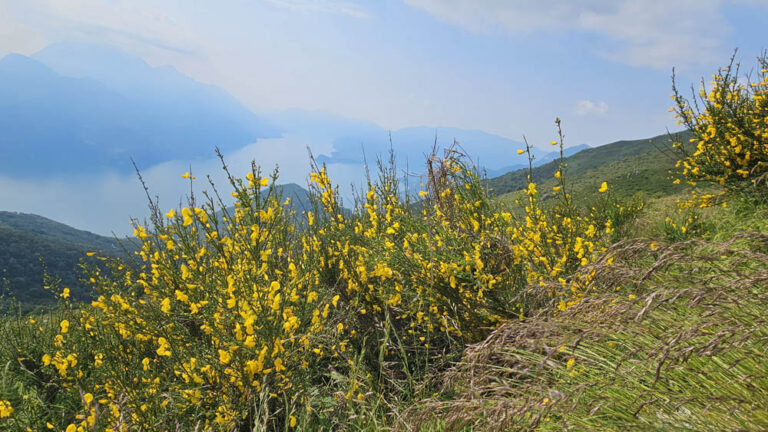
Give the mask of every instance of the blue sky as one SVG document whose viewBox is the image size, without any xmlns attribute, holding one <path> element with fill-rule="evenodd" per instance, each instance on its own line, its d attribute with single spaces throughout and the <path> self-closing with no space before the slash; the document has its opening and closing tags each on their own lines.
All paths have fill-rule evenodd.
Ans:
<svg viewBox="0 0 768 432">
<path fill-rule="evenodd" d="M 108 42 L 143 58 L 153 65 L 172 65 L 198 80 L 222 86 L 257 112 L 297 107 L 368 120 L 391 129 L 417 125 L 448 126 L 483 130 L 516 139 L 525 134 L 537 142 L 547 142 L 554 132 L 553 121 L 556 116 L 563 118 L 569 143 L 598 145 L 619 139 L 652 136 L 675 126 L 668 113 L 671 68 L 677 67 L 683 84 L 708 75 L 737 47 L 748 65 L 768 41 L 768 1 L 658 0 L 503 1 L 499 0 L 232 0 L 220 1 L 68 0 L 0 0 L 0 55 L 13 51 L 28 55 L 51 43 L 61 41 Z"/>
</svg>

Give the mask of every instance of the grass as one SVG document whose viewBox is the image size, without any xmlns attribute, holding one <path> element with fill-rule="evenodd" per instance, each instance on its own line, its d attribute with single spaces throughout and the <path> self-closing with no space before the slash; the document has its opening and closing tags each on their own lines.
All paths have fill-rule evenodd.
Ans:
<svg viewBox="0 0 768 432">
<path fill-rule="evenodd" d="M 768 321 L 763 313 L 768 304 L 768 236 L 753 233 L 737 235 L 727 242 L 693 241 L 664 245 L 649 241 L 631 240 L 616 244 L 608 254 L 615 259 L 612 266 L 600 261 L 590 271 L 596 271 L 595 294 L 580 305 L 554 317 L 545 313 L 525 321 L 505 324 L 484 342 L 467 348 L 462 361 L 444 375 L 443 396 L 422 401 L 407 412 L 410 424 L 427 429 L 463 430 L 678 430 L 682 431 L 761 430 L 768 428 L 768 364 L 764 360 L 768 346 Z"/>
</svg>

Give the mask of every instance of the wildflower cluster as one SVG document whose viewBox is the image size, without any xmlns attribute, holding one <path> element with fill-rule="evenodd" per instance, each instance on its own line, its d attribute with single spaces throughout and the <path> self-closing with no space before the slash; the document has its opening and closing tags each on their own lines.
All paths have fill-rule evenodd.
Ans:
<svg viewBox="0 0 768 432">
<path fill-rule="evenodd" d="M 312 408 L 307 405 L 307 383 L 323 361 L 345 350 L 343 337 L 333 338 L 335 344 L 323 344 L 335 311 L 338 298 L 328 297 L 329 291 L 320 287 L 315 262 L 317 250 L 305 241 L 303 247 L 292 247 L 303 242 L 297 233 L 287 201 L 282 201 L 278 188 L 261 189 L 270 182 L 255 169 L 244 181 L 232 180 L 236 205 L 216 213 L 212 200 L 198 207 L 193 199 L 187 207 L 156 216 L 152 229 L 136 224 L 134 234 L 140 243 L 137 266 L 111 261 L 108 274 L 92 267 L 89 277 L 99 297 L 81 310 L 78 322 L 61 321 L 55 352 L 42 356 L 43 365 L 54 369 L 63 388 L 76 388 L 95 396 L 83 400 L 83 411 L 73 424 L 79 430 L 120 430 L 118 426 L 128 424 L 148 430 L 160 430 L 179 419 L 202 428 L 228 430 L 253 418 L 275 427 L 275 418 L 295 427 L 294 410 Z"/>
<path fill-rule="evenodd" d="M 672 98 L 676 104 L 670 110 L 675 112 L 678 122 L 691 130 L 694 136 L 690 141 L 696 146 L 691 153 L 682 143 L 674 144 L 682 155 L 676 166 L 688 182 L 694 186 L 700 181 L 707 181 L 722 185 L 730 189 L 743 191 L 747 185 L 753 186 L 753 190 L 764 195 L 766 188 L 766 174 L 768 170 L 768 57 L 764 54 L 758 58 L 758 68 L 755 76 L 742 81 L 739 75 L 739 65 L 732 59 L 728 66 L 720 69 L 712 77 L 709 89 L 703 84 L 691 101 L 683 97 L 674 84 Z"/>
</svg>

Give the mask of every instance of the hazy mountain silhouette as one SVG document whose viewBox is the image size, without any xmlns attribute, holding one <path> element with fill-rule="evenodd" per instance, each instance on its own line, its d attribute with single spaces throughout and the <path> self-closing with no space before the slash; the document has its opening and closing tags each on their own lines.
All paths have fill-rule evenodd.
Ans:
<svg viewBox="0 0 768 432">
<path fill-rule="evenodd" d="M 388 158 L 390 149 L 394 150 L 398 167 L 404 170 L 408 164 L 409 170 L 418 171 L 422 169 L 426 158 L 437 143 L 438 154 L 442 154 L 442 150 L 455 145 L 458 150 L 466 153 L 480 166 L 487 170 L 489 177 L 500 175 L 513 170 L 528 166 L 527 156 L 517 154 L 517 150 L 525 147 L 522 142 L 481 131 L 447 127 L 411 127 L 390 131 L 370 122 L 345 118 L 324 113 L 294 109 L 267 116 L 269 120 L 283 129 L 293 134 L 308 137 L 308 141 L 321 142 L 331 144 L 334 150 L 328 155 L 318 155 L 317 161 L 331 164 L 362 164 L 366 162 L 374 168 L 377 156 Z M 536 147 L 531 150 L 535 157 L 533 165 L 540 165 L 553 160 L 559 156 L 559 151 L 547 151 Z M 590 147 L 584 144 L 570 147 L 565 150 L 566 156 Z"/>
<path fill-rule="evenodd" d="M 233 98 L 218 88 L 198 83 L 170 68 L 151 68 L 142 61 L 112 49 L 72 44 L 50 46 L 31 58 L 15 54 L 9 55 L 0 60 L 0 174 L 15 177 L 36 177 L 53 174 L 74 174 L 108 171 L 126 172 L 132 170 L 130 159 L 134 158 L 141 168 L 174 159 L 192 160 L 212 157 L 215 145 L 225 151 L 237 149 L 254 142 L 257 138 L 278 136 L 279 131 L 241 105 Z"/>
<path fill-rule="evenodd" d="M 373 123 L 318 112 L 295 109 L 262 115 L 255 114 L 222 89 L 195 81 L 172 67 L 151 67 L 143 60 L 113 47 L 78 43 L 60 43 L 48 47 L 30 57 L 12 54 L 0 60 L 0 175 L 17 178 L 36 178 L 65 175 L 90 175 L 108 172 L 128 173 L 132 170 L 131 157 L 143 168 L 172 160 L 192 161 L 212 158 L 214 146 L 225 152 L 238 150 L 263 138 L 275 138 L 287 135 L 299 136 L 310 146 L 326 149 L 324 154 L 316 154 L 319 162 L 360 165 L 366 160 L 373 167 L 378 156 L 388 157 L 390 147 L 395 151 L 398 167 L 418 172 L 437 141 L 438 151 L 456 144 L 492 176 L 527 166 L 527 158 L 515 152 L 524 145 L 518 141 L 481 131 L 442 127 L 413 127 L 390 131 Z M 557 153 L 534 148 L 535 165 L 543 164 L 557 157 Z M 568 148 L 570 154 L 587 146 Z"/>
</svg>

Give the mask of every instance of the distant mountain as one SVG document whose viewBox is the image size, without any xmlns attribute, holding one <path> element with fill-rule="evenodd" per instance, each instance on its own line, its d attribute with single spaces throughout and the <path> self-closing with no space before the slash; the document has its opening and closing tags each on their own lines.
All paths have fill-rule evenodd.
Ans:
<svg viewBox="0 0 768 432">
<path fill-rule="evenodd" d="M 289 206 L 291 210 L 295 211 L 294 218 L 295 225 L 299 227 L 304 225 L 305 222 L 304 213 L 312 210 L 312 203 L 310 199 L 310 192 L 300 185 L 293 183 L 277 185 L 277 192 L 281 195 L 283 203 L 289 198 Z M 230 206 L 225 209 L 230 215 L 234 215 L 234 206 Z M 221 210 L 217 212 L 217 216 L 221 217 L 225 210 Z"/>
<path fill-rule="evenodd" d="M 311 203 L 309 193 L 310 192 L 303 187 L 294 183 L 288 183 L 290 184 L 279 185 L 280 191 L 284 200 L 290 197 L 290 204 L 292 207 L 298 213 L 311 210 Z"/>
<path fill-rule="evenodd" d="M 318 112 L 295 109 L 258 116 L 220 88 L 198 82 L 169 66 L 151 67 L 143 60 L 111 46 L 76 43 L 57 43 L 29 57 L 11 53 L 0 61 L 0 177 L 35 178 L 63 175 L 87 175 L 108 172 L 126 173 L 132 170 L 131 157 L 143 168 L 172 160 L 192 161 L 212 158 L 215 146 L 226 152 L 238 150 L 263 138 L 277 138 L 289 135 L 300 136 L 315 150 L 318 161 L 332 164 L 373 165 L 378 156 L 387 156 L 391 145 L 399 167 L 420 169 L 436 142 L 440 150 L 456 144 L 492 175 L 527 166 L 527 158 L 516 154 L 521 142 L 481 131 L 442 127 L 413 127 L 396 130 L 390 131 L 370 122 L 350 119 Z M 534 148 L 535 164 L 542 164 L 556 157 L 557 153 Z"/>
<path fill-rule="evenodd" d="M 279 130 L 244 107 L 223 91 L 215 87 L 198 83 L 171 68 L 152 68 L 143 61 L 112 48 L 77 44 L 52 45 L 31 58 L 15 54 L 9 55 L 0 60 L 0 175 L 31 178 L 44 175 L 96 173 L 105 171 L 128 172 L 133 169 L 129 160 L 133 157 L 142 168 L 170 160 L 192 160 L 212 157 L 214 145 L 226 152 L 242 148 L 260 138 L 279 136 Z"/>
<path fill-rule="evenodd" d="M 116 240 L 73 228 L 38 215 L 0 211 L 0 280 L 7 280 L 12 293 L 16 298 L 24 303 L 33 303 L 38 304 L 53 301 L 52 296 L 43 289 L 44 266 L 53 277 L 60 278 L 64 287 L 69 287 L 74 298 L 85 299 L 89 296 L 88 290 L 81 281 L 78 265 L 82 259 L 89 259 L 85 252 L 98 251 L 100 255 L 113 256 L 122 254 L 123 250 Z M 131 247 L 127 242 L 124 246 Z"/>
<path fill-rule="evenodd" d="M 309 141 L 323 144 L 334 149 L 328 154 L 317 155 L 317 160 L 322 163 L 360 165 L 366 162 L 374 168 L 377 156 L 388 158 L 390 148 L 394 151 L 398 168 L 404 169 L 408 166 L 410 172 L 417 172 L 422 169 L 426 159 L 436 144 L 438 153 L 456 144 L 458 150 L 463 151 L 488 172 L 490 178 L 528 165 L 527 156 L 517 154 L 517 150 L 524 147 L 524 143 L 481 131 L 446 127 L 412 127 L 389 131 L 373 123 L 345 118 L 317 112 L 294 109 L 274 114 L 266 117 L 273 123 L 292 134 L 307 137 Z M 548 151 L 533 147 L 534 165 L 544 164 L 560 156 L 558 151 Z M 589 147 L 584 144 L 567 148 L 566 155 L 570 155 Z"/>
<path fill-rule="evenodd" d="M 532 153 L 537 156 L 534 160 L 532 165 L 535 167 L 543 165 L 553 161 L 559 159 L 559 150 L 541 154 L 536 148 Z M 527 162 L 521 164 L 506 166 L 499 169 L 487 169 L 486 174 L 488 178 L 494 178 L 516 170 L 525 169 L 528 167 Z M 563 152 L 565 158 L 592 147 L 585 144 L 581 144 L 565 148 Z"/>
</svg>

